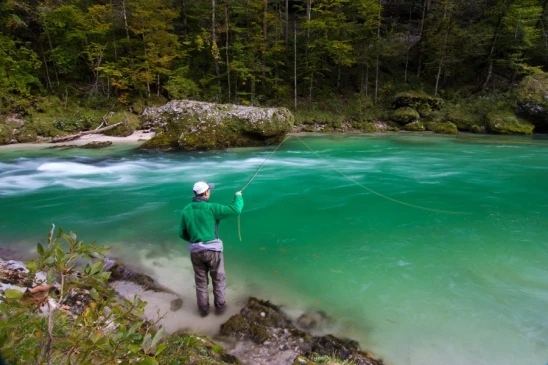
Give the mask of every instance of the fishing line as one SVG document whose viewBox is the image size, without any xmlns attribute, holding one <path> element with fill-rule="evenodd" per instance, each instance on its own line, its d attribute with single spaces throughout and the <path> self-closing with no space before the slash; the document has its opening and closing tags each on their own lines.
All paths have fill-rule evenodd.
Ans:
<svg viewBox="0 0 548 365">
<path fill-rule="evenodd" d="M 283 139 L 280 143 L 270 154 L 262 163 L 240 191 L 243 192 L 243 191 L 251 182 L 262 168 L 266 162 L 270 159 L 279 148 L 289 137 Z M 242 241 L 241 234 L 241 228 L 240 215 L 238 215 L 238 233 L 240 241 Z"/>
<path fill-rule="evenodd" d="M 334 170 L 350 181 L 372 193 L 378 196 L 396 203 L 415 208 L 430 211 L 448 214 L 471 214 L 467 212 L 462 212 L 443 210 L 425 207 L 408 203 L 391 198 L 375 191 L 360 183 L 349 176 L 331 164 L 317 153 L 310 148 L 305 142 L 296 135 L 294 136 L 308 149 L 319 158 L 325 162 Z"/>
</svg>

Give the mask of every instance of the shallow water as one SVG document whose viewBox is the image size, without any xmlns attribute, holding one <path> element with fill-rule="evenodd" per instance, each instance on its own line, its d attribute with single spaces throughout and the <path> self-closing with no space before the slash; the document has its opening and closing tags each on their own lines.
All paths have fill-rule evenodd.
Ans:
<svg viewBox="0 0 548 365">
<path fill-rule="evenodd" d="M 282 304 L 292 314 L 308 308 L 325 310 L 334 320 L 330 331 L 360 340 L 361 346 L 384 358 L 387 364 L 513 364 L 536 365 L 548 362 L 548 189 L 548 139 L 527 137 L 461 136 L 452 137 L 416 134 L 292 136 L 278 149 L 244 190 L 245 205 L 239 232 L 236 218 L 221 223 L 230 296 L 233 303 L 251 294 Z M 176 236 L 180 209 L 191 199 L 193 182 L 202 179 L 216 183 L 211 201 L 229 203 L 274 149 L 253 148 L 201 153 L 142 153 L 123 146 L 94 151 L 0 150 L 0 245 L 33 248 L 37 241 L 43 242 L 52 222 L 84 239 L 114 246 L 112 251 L 126 260 L 146 267 L 164 284 L 181 293 L 192 303 L 192 277 L 185 244 Z"/>
</svg>

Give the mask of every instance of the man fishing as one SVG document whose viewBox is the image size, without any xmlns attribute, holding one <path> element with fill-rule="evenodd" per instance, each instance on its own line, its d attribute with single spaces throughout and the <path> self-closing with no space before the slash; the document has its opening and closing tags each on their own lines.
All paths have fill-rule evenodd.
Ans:
<svg viewBox="0 0 548 365">
<path fill-rule="evenodd" d="M 226 309 L 225 295 L 226 291 L 226 280 L 223 257 L 223 244 L 218 235 L 218 226 L 221 219 L 240 214 L 244 204 L 241 191 L 236 192 L 233 202 L 229 205 L 225 205 L 209 202 L 211 190 L 215 185 L 200 181 L 195 183 L 193 187 L 194 195 L 192 202 L 185 206 L 182 211 L 179 234 L 182 239 L 189 242 L 188 247 L 191 254 L 191 261 L 194 268 L 197 303 L 200 314 L 203 318 L 208 315 L 210 306 L 208 292 L 208 273 L 210 274 L 213 284 L 214 302 L 216 314 L 221 315 Z"/>
</svg>

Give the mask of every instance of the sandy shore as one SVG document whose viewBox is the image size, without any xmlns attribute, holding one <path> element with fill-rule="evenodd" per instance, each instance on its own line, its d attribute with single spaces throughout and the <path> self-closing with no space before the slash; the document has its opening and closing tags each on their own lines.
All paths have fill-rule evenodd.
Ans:
<svg viewBox="0 0 548 365">
<path fill-rule="evenodd" d="M 109 141 L 115 144 L 139 144 L 153 137 L 155 133 L 151 131 L 147 131 L 139 130 L 126 137 L 121 137 L 109 136 L 102 134 L 92 134 L 84 135 L 74 140 L 54 143 L 49 142 L 33 143 L 18 143 L 0 146 L 0 149 L 43 149 L 55 146 L 69 145 L 76 146 L 82 146 L 92 142 L 104 142 Z"/>
</svg>

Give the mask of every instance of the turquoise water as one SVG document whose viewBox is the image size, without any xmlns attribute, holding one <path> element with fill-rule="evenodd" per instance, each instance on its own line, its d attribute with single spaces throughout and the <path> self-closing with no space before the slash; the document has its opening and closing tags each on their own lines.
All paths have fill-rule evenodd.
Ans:
<svg viewBox="0 0 548 365">
<path fill-rule="evenodd" d="M 479 136 L 444 136 L 411 134 L 290 137 L 272 156 L 244 190 L 245 205 L 239 228 L 236 218 L 221 223 L 231 300 L 253 294 L 283 305 L 291 312 L 311 308 L 325 311 L 334 319 L 329 331 L 357 339 L 363 347 L 384 358 L 387 364 L 503 364 L 545 365 L 548 357 L 548 138 Z M 52 224 L 77 233 L 81 238 L 113 246 L 113 252 L 131 262 L 151 268 L 159 280 L 176 290 L 192 282 L 187 251 L 176 234 L 180 209 L 192 198 L 191 185 L 201 179 L 216 183 L 211 201 L 229 203 L 235 191 L 241 189 L 275 148 L 245 149 L 198 153 L 143 153 L 125 146 L 95 151 L 69 151 L 0 149 L 0 245 L 30 249 L 44 239 Z"/>
</svg>

